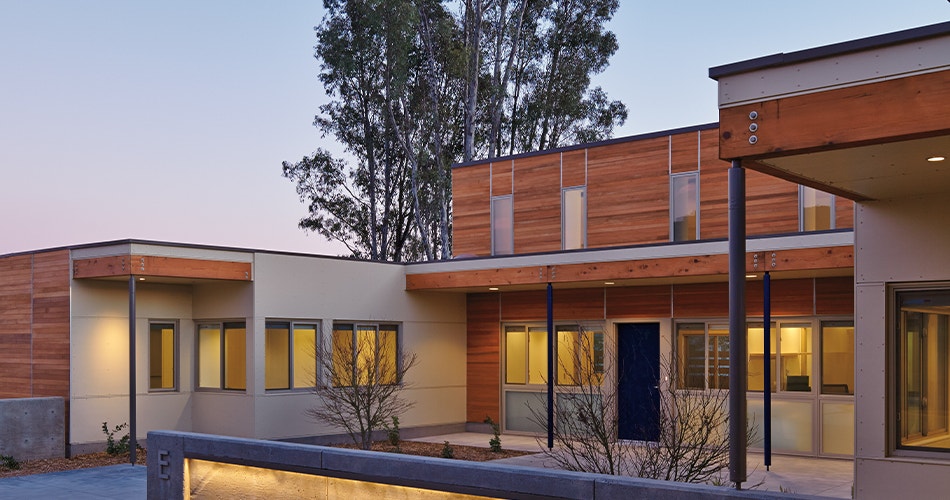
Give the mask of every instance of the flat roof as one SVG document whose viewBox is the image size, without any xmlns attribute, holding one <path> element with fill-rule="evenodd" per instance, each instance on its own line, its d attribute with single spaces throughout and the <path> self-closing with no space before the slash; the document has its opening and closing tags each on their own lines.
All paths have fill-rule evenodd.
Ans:
<svg viewBox="0 0 950 500">
<path fill-rule="evenodd" d="M 936 37 L 950 35 L 950 21 L 941 23 L 848 41 L 787 53 L 780 53 L 710 68 L 709 77 L 716 80 L 722 77 L 759 70 L 772 67 L 787 65 L 849 53 L 863 51 L 880 47 L 901 44 Z"/>
</svg>

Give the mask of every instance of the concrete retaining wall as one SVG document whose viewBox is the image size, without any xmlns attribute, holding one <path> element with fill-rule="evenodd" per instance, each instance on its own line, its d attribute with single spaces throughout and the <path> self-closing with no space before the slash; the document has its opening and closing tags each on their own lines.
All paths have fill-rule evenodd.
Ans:
<svg viewBox="0 0 950 500">
<path fill-rule="evenodd" d="M 604 500 L 622 498 L 677 499 L 698 500 L 815 498 L 798 495 L 733 489 L 727 488 L 486 463 L 479 463 L 298 444 L 166 431 L 149 432 L 148 475 L 148 498 L 179 499 L 194 495 L 201 497 L 290 498 L 305 496 L 309 498 L 338 498 L 343 497 L 414 498 L 419 496 L 418 488 L 449 494 L 432 494 L 425 498 L 456 498 L 466 495 L 508 498 Z"/>
<path fill-rule="evenodd" d="M 65 409 L 63 397 L 44 397 L 42 398 L 28 398 L 0 399 L 0 455 L 12 456 L 19 461 L 61 457 L 65 457 Z"/>
</svg>

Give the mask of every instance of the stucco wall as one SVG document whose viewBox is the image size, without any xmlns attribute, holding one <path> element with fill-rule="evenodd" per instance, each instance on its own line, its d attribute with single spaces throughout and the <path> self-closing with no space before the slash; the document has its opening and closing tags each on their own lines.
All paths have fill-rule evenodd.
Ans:
<svg viewBox="0 0 950 500">
<path fill-rule="evenodd" d="M 856 210 L 855 256 L 856 396 L 855 400 L 856 462 L 856 494 L 858 498 L 898 497 L 906 494 L 906 487 L 913 483 L 915 496 L 922 498 L 937 498 L 946 495 L 948 461 L 890 456 L 888 405 L 896 404 L 886 388 L 895 375 L 889 368 L 889 334 L 888 324 L 893 322 L 892 303 L 888 295 L 888 285 L 907 284 L 950 280 L 946 249 L 950 247 L 950 227 L 939 219 L 946 209 L 946 196 L 931 196 L 915 198 L 870 202 L 859 205 Z M 902 477 L 901 481 L 894 481 L 893 477 Z"/>
</svg>

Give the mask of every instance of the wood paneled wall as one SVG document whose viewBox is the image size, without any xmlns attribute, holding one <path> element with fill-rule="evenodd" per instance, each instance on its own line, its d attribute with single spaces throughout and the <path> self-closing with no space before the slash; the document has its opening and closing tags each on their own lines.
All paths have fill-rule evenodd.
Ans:
<svg viewBox="0 0 950 500">
<path fill-rule="evenodd" d="M 0 258 L 0 354 L 0 397 L 9 398 L 51 396 L 59 396 L 69 401 L 69 254 L 68 250 L 56 251 Z"/>
<path fill-rule="evenodd" d="M 650 318 L 703 319 L 728 318 L 728 284 L 724 282 L 710 283 L 632 287 L 589 288 L 554 290 L 554 316 L 556 321 L 590 321 L 613 319 Z M 518 292 L 469 294 L 467 298 L 467 383 L 467 418 L 469 422 L 482 422 L 487 415 L 500 422 L 501 374 L 501 324 L 505 322 L 545 322 L 546 318 L 546 292 L 541 290 Z M 773 317 L 828 315 L 853 315 L 853 277 L 831 277 L 802 279 L 772 280 L 771 305 Z M 747 316 L 762 316 L 762 280 L 747 281 Z"/>
<path fill-rule="evenodd" d="M 491 255 L 490 196 L 513 195 L 515 254 L 561 250 L 561 187 L 587 186 L 587 244 L 592 248 L 669 242 L 669 174 L 699 171 L 699 223 L 701 239 L 726 238 L 728 233 L 728 163 L 719 159 L 719 129 L 701 127 L 666 135 L 650 135 L 569 150 L 468 165 L 453 169 L 453 250 L 455 255 Z M 798 188 L 795 184 L 747 169 L 747 234 L 752 235 L 789 233 L 798 231 Z M 836 228 L 852 228 L 853 202 L 839 197 L 836 202 Z"/>
</svg>

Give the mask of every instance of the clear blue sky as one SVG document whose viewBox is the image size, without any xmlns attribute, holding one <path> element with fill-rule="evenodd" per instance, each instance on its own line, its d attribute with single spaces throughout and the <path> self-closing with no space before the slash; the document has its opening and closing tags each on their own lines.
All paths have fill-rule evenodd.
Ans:
<svg viewBox="0 0 950 500">
<path fill-rule="evenodd" d="M 321 1 L 163 0 L 0 0 L 0 254 L 87 242 L 131 238 L 331 254 L 343 250 L 295 226 L 306 211 L 290 182 L 280 176 L 280 162 L 300 158 L 321 146 L 337 150 L 312 127 L 313 116 L 325 99 L 317 78 L 318 64 L 313 57 L 313 27 L 322 19 Z M 945 0 L 898 0 L 698 1 L 665 2 L 624 0 L 611 26 L 621 43 L 608 71 L 596 78 L 611 97 L 625 101 L 631 117 L 616 137 L 717 121 L 716 84 L 706 76 L 709 67 L 950 20 L 950 4 Z"/>
</svg>

